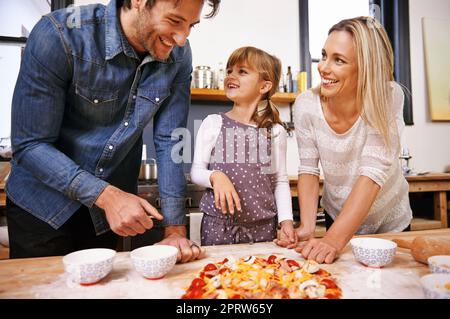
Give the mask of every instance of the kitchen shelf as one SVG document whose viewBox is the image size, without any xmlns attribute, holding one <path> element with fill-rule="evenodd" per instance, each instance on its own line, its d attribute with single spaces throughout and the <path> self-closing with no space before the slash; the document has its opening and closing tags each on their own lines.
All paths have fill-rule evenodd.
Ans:
<svg viewBox="0 0 450 319">
<path fill-rule="evenodd" d="M 225 94 L 224 90 L 209 89 L 205 89 L 191 88 L 191 101 L 212 101 L 227 102 L 229 101 Z M 272 99 L 273 103 L 288 104 L 294 103 L 296 97 L 298 93 L 281 93 L 279 92 L 273 95 Z"/>
</svg>

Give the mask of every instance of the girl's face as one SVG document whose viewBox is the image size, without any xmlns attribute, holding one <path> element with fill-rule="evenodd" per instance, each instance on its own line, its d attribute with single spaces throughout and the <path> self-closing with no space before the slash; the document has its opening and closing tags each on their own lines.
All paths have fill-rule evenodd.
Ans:
<svg viewBox="0 0 450 319">
<path fill-rule="evenodd" d="M 346 31 L 333 31 L 328 37 L 322 51 L 322 58 L 318 65 L 318 70 L 321 77 L 321 92 L 323 96 L 327 98 L 353 96 L 356 94 L 358 79 L 358 74 L 357 59 L 352 37 L 350 33 Z"/>
<path fill-rule="evenodd" d="M 256 100 L 260 100 L 263 94 L 267 93 L 267 81 L 261 80 L 258 72 L 244 63 L 242 64 L 238 64 L 231 67 L 226 70 L 227 74 L 224 81 L 224 88 L 226 96 L 235 103 L 240 103 L 245 102 L 250 103 Z"/>
</svg>

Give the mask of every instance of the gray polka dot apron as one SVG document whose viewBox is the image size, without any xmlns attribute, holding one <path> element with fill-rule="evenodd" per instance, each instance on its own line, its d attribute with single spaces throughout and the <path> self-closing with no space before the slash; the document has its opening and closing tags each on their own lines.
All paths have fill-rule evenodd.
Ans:
<svg viewBox="0 0 450 319">
<path fill-rule="evenodd" d="M 221 113 L 222 119 L 222 125 L 220 134 L 212 151 L 209 169 L 221 171 L 227 175 L 233 184 L 240 199 L 242 211 L 235 210 L 235 215 L 225 214 L 215 207 L 213 189 L 207 189 L 200 202 L 200 209 L 204 213 L 201 226 L 201 245 L 213 245 L 247 243 L 271 241 L 276 238 L 277 226 L 277 213 L 272 182 L 275 174 L 269 174 L 263 169 L 270 167 L 271 163 L 270 157 L 271 141 L 255 127 L 240 123 Z"/>
</svg>

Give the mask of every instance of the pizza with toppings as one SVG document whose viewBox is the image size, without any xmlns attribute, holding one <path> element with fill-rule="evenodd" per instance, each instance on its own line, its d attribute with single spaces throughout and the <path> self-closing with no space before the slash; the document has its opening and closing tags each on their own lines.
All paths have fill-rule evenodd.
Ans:
<svg viewBox="0 0 450 319">
<path fill-rule="evenodd" d="M 198 276 L 191 283 L 182 297 L 184 299 L 299 299 L 339 299 L 343 293 L 329 272 L 323 269 L 314 261 L 298 261 L 275 255 L 271 255 L 266 258 L 251 256 L 241 258 L 237 260 L 231 257 L 227 258 L 220 262 L 207 264 L 200 272 Z"/>
</svg>

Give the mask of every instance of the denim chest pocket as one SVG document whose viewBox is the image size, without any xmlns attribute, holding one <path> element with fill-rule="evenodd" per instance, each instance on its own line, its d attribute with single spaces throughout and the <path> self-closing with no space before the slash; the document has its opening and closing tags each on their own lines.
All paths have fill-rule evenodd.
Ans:
<svg viewBox="0 0 450 319">
<path fill-rule="evenodd" d="M 136 107 L 139 119 L 139 126 L 144 127 L 152 119 L 155 114 L 170 95 L 170 91 L 169 88 L 153 88 L 151 89 L 139 89 L 137 93 L 137 102 Z"/>
<path fill-rule="evenodd" d="M 97 124 L 106 124 L 113 120 L 120 108 L 118 100 L 118 90 L 107 90 L 87 88 L 76 83 L 75 88 L 75 99 L 74 108 L 82 117 L 87 119 L 87 120 Z"/>
</svg>

